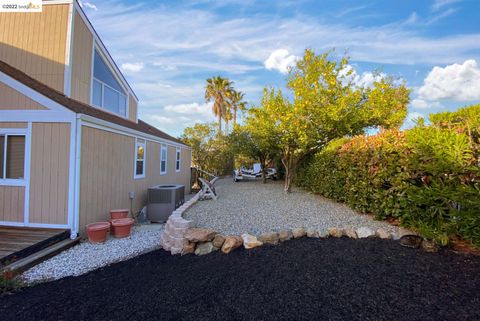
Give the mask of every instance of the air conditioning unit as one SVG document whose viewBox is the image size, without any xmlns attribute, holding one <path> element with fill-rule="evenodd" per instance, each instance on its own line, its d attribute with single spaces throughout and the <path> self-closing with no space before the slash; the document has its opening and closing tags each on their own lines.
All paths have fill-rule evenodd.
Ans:
<svg viewBox="0 0 480 321">
<path fill-rule="evenodd" d="M 185 189 L 184 185 L 158 185 L 148 189 L 147 212 L 147 216 L 150 221 L 155 222 L 166 222 L 168 218 L 172 213 L 176 209 L 181 206 L 184 202 L 184 197 Z"/>
</svg>

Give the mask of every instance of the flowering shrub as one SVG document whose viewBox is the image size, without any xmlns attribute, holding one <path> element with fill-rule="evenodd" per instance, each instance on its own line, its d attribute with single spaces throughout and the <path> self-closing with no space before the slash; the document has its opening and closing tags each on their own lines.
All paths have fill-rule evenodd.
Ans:
<svg viewBox="0 0 480 321">
<path fill-rule="evenodd" d="M 397 218 L 402 225 L 416 229 L 424 235 L 436 239 L 445 245 L 451 236 L 460 236 L 480 246 L 480 170 L 479 166 L 480 154 L 480 105 L 465 108 L 453 113 L 443 113 L 430 116 L 432 125 L 426 126 L 421 124 L 411 130 L 401 131 L 394 129 L 382 132 L 374 136 L 361 136 L 334 141 L 303 165 L 299 173 L 297 184 L 314 192 L 346 203 L 353 208 L 362 212 L 374 214 L 378 219 Z"/>
</svg>

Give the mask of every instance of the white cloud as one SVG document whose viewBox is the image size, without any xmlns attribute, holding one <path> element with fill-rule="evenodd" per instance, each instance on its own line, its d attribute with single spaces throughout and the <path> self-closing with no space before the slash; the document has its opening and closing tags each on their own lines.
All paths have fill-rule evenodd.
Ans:
<svg viewBox="0 0 480 321">
<path fill-rule="evenodd" d="M 187 114 L 191 115 L 195 114 L 208 115 L 212 115 L 212 109 L 213 103 L 208 103 L 200 104 L 195 102 L 195 103 L 186 104 L 170 105 L 165 106 L 164 110 L 168 112 L 173 112 L 183 114 Z"/>
<path fill-rule="evenodd" d="M 360 87 L 372 87 L 375 81 L 379 81 L 387 75 L 383 73 L 364 72 L 359 75 L 354 68 L 350 65 L 346 65 L 339 73 L 340 77 L 344 77 L 347 82 L 352 83 Z"/>
<path fill-rule="evenodd" d="M 443 105 L 437 101 L 428 101 L 421 98 L 415 98 L 410 103 L 413 108 L 422 109 L 439 109 L 443 108 Z"/>
<path fill-rule="evenodd" d="M 87 1 L 79 1 L 80 6 L 84 8 L 88 8 L 93 10 L 98 11 L 98 10 L 97 6 Z"/>
<path fill-rule="evenodd" d="M 176 120 L 174 117 L 169 117 L 157 115 L 152 115 L 148 116 L 148 118 L 154 121 L 158 124 L 164 125 L 173 124 L 177 121 Z"/>
<path fill-rule="evenodd" d="M 457 12 L 457 9 L 453 8 L 450 8 L 432 17 L 425 22 L 427 24 L 425 25 L 429 25 L 432 24 Z"/>
<path fill-rule="evenodd" d="M 144 67 L 144 63 L 140 62 L 136 62 L 138 63 L 123 63 L 121 66 L 124 71 L 129 72 L 137 72 L 141 71 Z"/>
<path fill-rule="evenodd" d="M 480 69 L 475 60 L 467 60 L 462 64 L 452 64 L 442 68 L 437 66 L 433 68 L 424 80 L 423 86 L 418 90 L 419 98 L 426 100 L 433 101 L 443 99 L 452 99 L 458 101 L 467 101 L 480 100 Z"/>
<path fill-rule="evenodd" d="M 435 0 L 431 8 L 432 8 L 433 11 L 437 11 L 441 9 L 446 6 L 456 3 L 460 2 L 462 0 Z"/>
<path fill-rule="evenodd" d="M 269 70 L 275 69 L 283 73 L 287 73 L 290 67 L 294 66 L 295 63 L 298 58 L 297 56 L 289 54 L 288 50 L 284 49 L 278 49 L 273 51 L 270 55 L 264 62 L 265 67 Z"/>
</svg>

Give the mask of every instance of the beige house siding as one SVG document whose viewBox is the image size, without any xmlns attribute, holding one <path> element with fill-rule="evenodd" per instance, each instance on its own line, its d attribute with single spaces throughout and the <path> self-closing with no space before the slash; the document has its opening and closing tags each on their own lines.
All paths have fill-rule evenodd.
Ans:
<svg viewBox="0 0 480 321">
<path fill-rule="evenodd" d="M 26 73 L 51 87 L 63 92 L 64 88 L 64 80 L 66 40 L 69 8 L 69 4 L 63 4 L 59 5 L 53 5 L 43 6 L 42 13 L 0 13 L 0 59 Z"/>
<path fill-rule="evenodd" d="M 129 116 L 128 118 L 133 121 L 136 122 L 138 121 L 137 116 L 137 112 L 138 108 L 137 103 L 134 97 L 130 93 L 129 98 Z"/>
<path fill-rule="evenodd" d="M 160 144 L 147 140 L 146 153 L 146 168 L 145 179 L 133 179 L 134 164 L 135 138 L 94 128 L 82 126 L 82 134 L 80 192 L 80 233 L 84 233 L 85 225 L 92 222 L 109 220 L 109 209 L 120 208 L 130 208 L 129 192 L 135 192 L 135 197 L 132 203 L 133 211 L 137 212 L 145 205 L 147 188 L 154 185 L 169 183 L 185 184 L 189 194 L 190 166 L 188 162 L 190 151 L 185 149 L 183 159 L 185 166 L 180 173 L 175 173 L 175 148 L 169 145 L 167 162 L 168 166 L 167 175 L 160 175 Z"/>
<path fill-rule="evenodd" d="M 26 122 L 0 122 L 0 128 L 26 128 L 28 127 L 28 123 Z"/>
<path fill-rule="evenodd" d="M 25 187 L 21 186 L 0 186 L 0 221 L 11 222 L 19 222 L 23 223 L 24 219 L 24 201 Z"/>
<path fill-rule="evenodd" d="M 68 218 L 68 181 L 69 177 L 70 123 L 33 123 L 32 128 L 31 157 L 29 215 L 29 222 L 34 223 L 57 224 L 67 224 Z"/>
<path fill-rule="evenodd" d="M 84 22 L 77 12 L 74 17 L 74 27 L 73 38 L 72 59 L 71 98 L 90 105 L 91 78 L 93 36 Z"/>
<path fill-rule="evenodd" d="M 47 108 L 34 101 L 10 87 L 3 83 L 0 83 L 0 110 L 46 110 Z"/>
</svg>

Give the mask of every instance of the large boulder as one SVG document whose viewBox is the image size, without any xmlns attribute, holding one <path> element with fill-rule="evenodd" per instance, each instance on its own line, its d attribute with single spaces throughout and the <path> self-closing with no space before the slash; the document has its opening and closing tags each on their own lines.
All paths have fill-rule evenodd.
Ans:
<svg viewBox="0 0 480 321">
<path fill-rule="evenodd" d="M 283 242 L 289 240 L 293 238 L 293 234 L 291 230 L 285 230 L 287 231 L 282 231 L 278 232 L 278 236 L 280 241 Z"/>
<path fill-rule="evenodd" d="M 250 249 L 263 245 L 263 243 L 259 241 L 258 240 L 255 236 L 248 234 L 244 233 L 246 234 L 242 234 L 243 244 L 245 248 L 246 249 Z"/>
<path fill-rule="evenodd" d="M 332 227 L 334 228 L 328 228 L 328 232 L 329 236 L 335 237 L 337 238 L 341 238 L 344 234 L 344 233 L 343 229 Z"/>
<path fill-rule="evenodd" d="M 225 239 L 222 247 L 221 250 L 223 253 L 227 254 L 239 247 L 243 244 L 243 241 L 241 237 L 237 236 L 227 236 Z"/>
<path fill-rule="evenodd" d="M 222 247 L 225 240 L 225 236 L 224 236 L 220 234 L 216 234 L 212 242 L 215 247 L 220 248 Z"/>
<path fill-rule="evenodd" d="M 405 235 L 401 237 L 399 241 L 400 245 L 405 246 L 403 247 L 415 248 L 415 249 L 419 248 L 422 242 L 422 238 L 420 236 L 414 235 Z"/>
<path fill-rule="evenodd" d="M 215 236 L 218 233 L 210 229 L 204 228 L 190 228 L 185 232 L 184 237 L 186 239 L 191 242 L 207 242 L 212 241 Z"/>
<path fill-rule="evenodd" d="M 361 227 L 356 230 L 356 234 L 358 235 L 358 238 L 366 238 L 375 236 L 375 231 L 368 227 Z"/>
<path fill-rule="evenodd" d="M 327 238 L 329 237 L 329 233 L 328 229 L 324 228 L 319 230 L 318 229 L 319 237 L 322 238 Z"/>
<path fill-rule="evenodd" d="M 208 254 L 214 251 L 218 250 L 218 248 L 213 245 L 212 242 L 206 242 L 204 243 L 198 243 L 197 246 L 195 250 L 195 254 L 198 255 L 203 255 Z"/>
<path fill-rule="evenodd" d="M 292 228 L 292 233 L 294 238 L 296 239 L 306 236 L 306 232 L 304 228 L 294 228 L 293 230 Z"/>
<path fill-rule="evenodd" d="M 306 232 L 306 236 L 309 238 L 318 238 L 320 237 L 318 231 L 314 230 L 307 230 Z"/>
<path fill-rule="evenodd" d="M 432 253 L 434 252 L 438 252 L 439 248 L 439 247 L 435 241 L 431 240 L 423 240 L 421 244 L 421 248 L 426 252 L 430 252 Z"/>
<path fill-rule="evenodd" d="M 346 230 L 345 228 L 345 232 L 344 230 L 346 236 L 350 238 L 357 239 L 358 237 L 358 236 L 355 230 L 351 228 L 347 228 Z"/>
<path fill-rule="evenodd" d="M 380 228 L 378 230 L 377 228 L 376 235 L 377 237 L 383 239 L 389 239 L 391 238 L 391 234 L 387 230 Z"/>
<path fill-rule="evenodd" d="M 182 251 L 182 255 L 194 253 L 195 251 L 196 243 L 190 242 L 186 242 L 183 247 Z"/>
<path fill-rule="evenodd" d="M 277 233 L 275 232 L 271 232 L 273 233 L 266 233 L 260 236 L 258 239 L 260 242 L 269 244 L 276 245 L 279 243 L 279 237 Z"/>
</svg>

